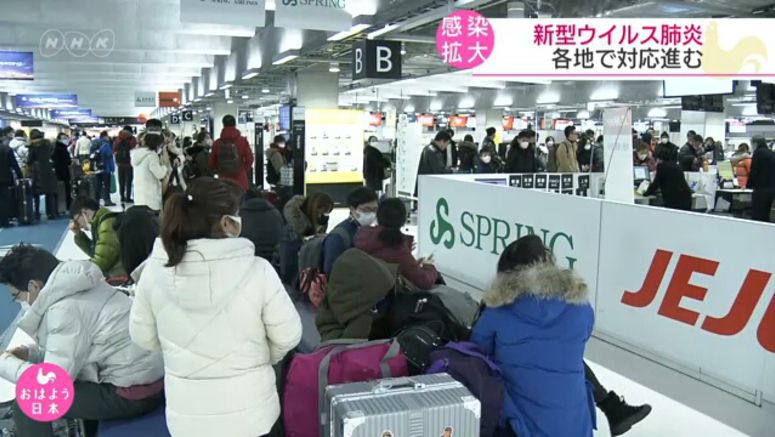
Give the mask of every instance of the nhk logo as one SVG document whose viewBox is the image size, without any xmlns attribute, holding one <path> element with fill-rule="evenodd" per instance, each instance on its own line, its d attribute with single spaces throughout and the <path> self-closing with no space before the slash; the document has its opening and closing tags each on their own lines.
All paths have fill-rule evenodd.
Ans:
<svg viewBox="0 0 775 437">
<path fill-rule="evenodd" d="M 546 229 L 541 229 L 539 234 L 535 233 L 535 227 L 526 224 L 511 222 L 499 218 L 463 211 L 454 225 L 450 216 L 450 207 L 446 198 L 438 198 L 436 206 L 436 219 L 431 222 L 430 231 L 431 242 L 435 245 L 442 245 L 447 249 L 452 250 L 459 244 L 463 246 L 496 255 L 500 255 L 507 245 L 520 238 L 527 235 L 539 235 L 548 249 L 557 256 L 561 245 L 566 245 L 562 252 L 566 254 L 565 258 L 568 268 L 574 268 L 577 258 L 571 256 L 575 249 L 572 235 L 561 232 L 556 232 Z"/>
<path fill-rule="evenodd" d="M 290 6 L 294 7 L 299 6 L 312 6 L 329 8 L 338 9 L 345 9 L 346 5 L 346 0 L 282 0 L 282 4 L 285 6 Z"/>
</svg>

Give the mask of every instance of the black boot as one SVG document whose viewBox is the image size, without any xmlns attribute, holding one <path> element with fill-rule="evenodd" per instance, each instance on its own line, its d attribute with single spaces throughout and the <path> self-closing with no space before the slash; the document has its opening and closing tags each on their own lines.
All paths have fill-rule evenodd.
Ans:
<svg viewBox="0 0 775 437">
<path fill-rule="evenodd" d="M 627 404 L 623 397 L 618 396 L 615 392 L 611 391 L 605 399 L 598 403 L 598 407 L 604 412 L 608 420 L 612 436 L 618 436 L 623 434 L 630 430 L 633 426 L 641 421 L 649 415 L 652 409 L 650 405 L 646 404 L 641 406 L 632 406 Z"/>
</svg>

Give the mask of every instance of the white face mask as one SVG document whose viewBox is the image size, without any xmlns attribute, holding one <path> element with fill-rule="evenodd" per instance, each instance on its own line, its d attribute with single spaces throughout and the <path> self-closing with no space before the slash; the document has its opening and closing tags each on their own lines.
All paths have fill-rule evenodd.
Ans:
<svg viewBox="0 0 775 437">
<path fill-rule="evenodd" d="M 591 144 L 587 143 L 587 144 L 584 149 L 587 150 L 591 150 L 592 147 Z"/>
<path fill-rule="evenodd" d="M 492 157 L 488 155 L 489 156 L 483 156 L 481 159 L 483 163 L 488 164 L 491 162 L 492 158 Z"/>
<path fill-rule="evenodd" d="M 552 141 L 548 141 L 547 143 L 546 141 L 546 146 L 549 147 L 553 146 L 554 144 L 554 142 Z"/>
<path fill-rule="evenodd" d="M 242 227 L 242 218 L 239 216 L 229 215 L 225 216 L 227 217 L 234 222 L 234 223 L 239 225 L 240 230 L 236 235 L 229 232 L 226 232 L 227 237 L 232 238 L 238 238 L 241 233 Z"/>
<path fill-rule="evenodd" d="M 520 148 L 525 149 L 527 149 L 529 145 L 529 142 L 525 141 L 523 141 L 519 143 Z"/>
<path fill-rule="evenodd" d="M 669 140 L 668 138 L 662 138 L 661 141 L 662 144 L 667 144 Z"/>
<path fill-rule="evenodd" d="M 649 154 L 638 154 L 638 158 L 642 161 L 647 159 L 648 155 Z"/>
<path fill-rule="evenodd" d="M 285 143 L 279 143 L 277 144 L 278 148 L 283 149 L 287 146 L 286 145 Z"/>
<path fill-rule="evenodd" d="M 373 225 L 376 221 L 377 217 L 375 212 L 360 212 L 356 211 L 355 220 L 362 226 L 367 227 Z"/>
</svg>

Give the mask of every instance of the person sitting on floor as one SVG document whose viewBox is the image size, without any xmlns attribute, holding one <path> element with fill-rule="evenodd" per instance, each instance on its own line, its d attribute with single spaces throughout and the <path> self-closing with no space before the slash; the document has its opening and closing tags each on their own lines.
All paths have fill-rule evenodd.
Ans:
<svg viewBox="0 0 775 437">
<path fill-rule="evenodd" d="M 0 358 L 0 377 L 14 383 L 34 364 L 43 362 L 57 365 L 66 371 L 74 381 L 74 403 L 65 417 L 85 420 L 87 437 L 96 435 L 97 420 L 129 419 L 149 413 L 163 404 L 163 364 L 161 353 L 144 351 L 132 343 L 129 333 L 130 298 L 108 285 L 98 267 L 89 261 L 61 261 L 45 250 L 26 245 L 17 245 L 0 262 L 0 283 L 8 285 L 14 300 L 29 308 L 18 323 L 18 328 L 36 340 L 37 346 L 22 346 L 6 352 Z M 54 436 L 51 424 L 30 419 L 15 403 L 13 416 L 18 436 Z"/>
<path fill-rule="evenodd" d="M 340 255 L 346 250 L 354 247 L 356 235 L 357 231 L 362 227 L 370 227 L 376 222 L 377 216 L 378 200 L 376 192 L 370 188 L 366 187 L 359 187 L 350 192 L 347 198 L 347 203 L 350 210 L 350 216 L 345 220 L 337 225 L 329 234 L 324 243 L 324 273 L 330 275 L 334 264 Z"/>
<path fill-rule="evenodd" d="M 159 235 L 159 219 L 155 212 L 146 206 L 132 206 L 122 214 L 116 217 L 114 228 L 118 237 L 121 262 L 124 269 L 130 277 L 145 262 L 152 252 L 153 246 Z"/>
<path fill-rule="evenodd" d="M 431 260 L 427 259 L 415 260 L 412 254 L 413 244 L 413 238 L 403 234 L 401 230 L 405 226 L 407 217 L 407 210 L 402 200 L 394 198 L 385 200 L 379 207 L 377 211 L 377 218 L 379 225 L 376 227 L 362 228 L 357 232 L 355 247 L 377 258 L 389 263 L 399 264 L 401 274 L 416 287 L 422 290 L 430 290 L 440 277 Z"/>
<path fill-rule="evenodd" d="M 118 236 L 114 228 L 115 221 L 118 214 L 105 208 L 101 208 L 96 200 L 88 198 L 77 198 L 74 203 L 70 212 L 71 221 L 69 227 L 75 236 L 75 243 L 81 250 L 89 256 L 92 262 L 96 264 L 107 278 L 127 276 L 121 261 L 121 250 Z M 86 230 L 91 232 L 92 238 L 86 235 Z"/>
</svg>

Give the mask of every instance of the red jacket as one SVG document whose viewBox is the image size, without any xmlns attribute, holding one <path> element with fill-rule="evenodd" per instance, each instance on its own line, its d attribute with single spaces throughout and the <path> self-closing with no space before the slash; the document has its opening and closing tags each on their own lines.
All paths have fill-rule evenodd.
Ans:
<svg viewBox="0 0 775 437">
<path fill-rule="evenodd" d="M 419 262 L 412 256 L 412 237 L 405 236 L 405 244 L 394 246 L 388 246 L 377 237 L 383 227 L 367 227 L 360 229 L 356 235 L 355 243 L 355 247 L 365 252 L 374 257 L 391 264 L 399 264 L 399 273 L 417 287 L 424 290 L 429 290 L 434 286 L 438 278 L 438 273 L 435 267 L 431 265 L 420 266 Z"/>
<path fill-rule="evenodd" d="M 136 148 L 138 144 L 136 139 L 133 134 L 126 130 L 122 130 L 119 134 L 114 141 L 113 146 L 113 150 L 114 156 L 118 151 L 118 147 L 121 142 L 126 139 L 128 143 L 130 151 Z M 131 161 L 122 163 L 117 161 L 116 162 L 119 167 L 131 167 Z"/>
<path fill-rule="evenodd" d="M 209 159 L 209 166 L 212 172 L 219 175 L 221 178 L 231 180 L 238 184 L 244 191 L 248 191 L 248 175 L 254 163 L 254 157 L 247 139 L 242 136 L 240 131 L 234 127 L 224 127 L 221 134 L 220 138 L 214 142 Z M 218 161 L 219 149 L 224 144 L 235 144 L 244 168 L 236 174 L 218 174 L 218 168 L 219 164 Z"/>
</svg>

